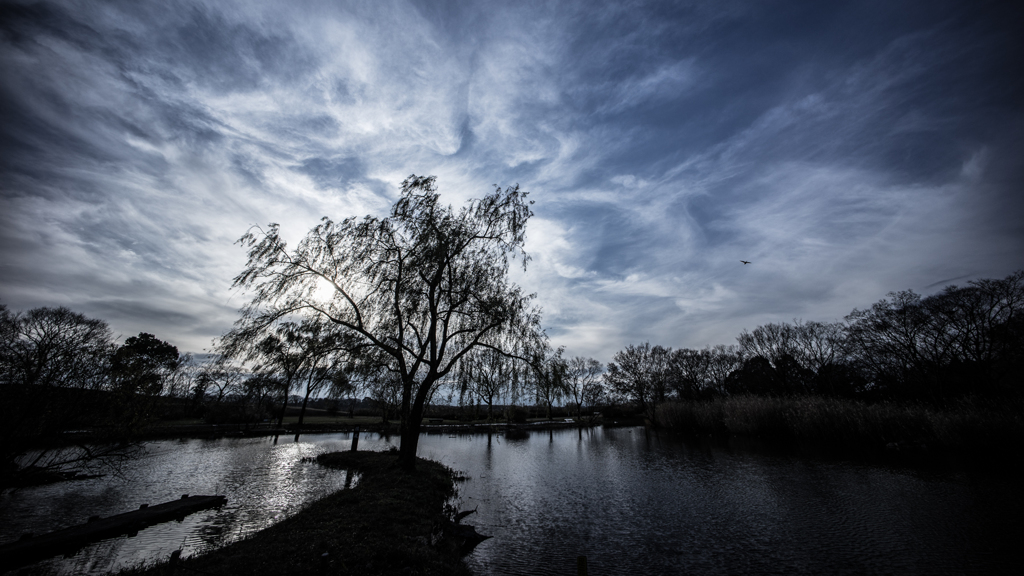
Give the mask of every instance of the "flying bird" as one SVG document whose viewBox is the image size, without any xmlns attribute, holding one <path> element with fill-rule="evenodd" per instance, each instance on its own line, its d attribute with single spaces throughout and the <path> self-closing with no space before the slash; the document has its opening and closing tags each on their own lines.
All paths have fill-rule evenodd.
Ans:
<svg viewBox="0 0 1024 576">
<path fill-rule="evenodd" d="M 750 261 L 741 260 L 741 262 L 745 265 L 751 263 Z"/>
</svg>

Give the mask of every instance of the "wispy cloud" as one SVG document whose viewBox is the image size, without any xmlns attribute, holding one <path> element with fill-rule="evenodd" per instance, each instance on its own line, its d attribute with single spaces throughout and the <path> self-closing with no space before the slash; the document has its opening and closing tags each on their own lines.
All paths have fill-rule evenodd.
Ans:
<svg viewBox="0 0 1024 576">
<path fill-rule="evenodd" d="M 434 3 L 430 2 L 208 2 L 184 0 L 168 3 L 44 2 L 4 3 L 0 20 L 0 300 L 15 309 L 61 304 L 109 320 L 120 334 L 151 331 L 185 349 L 199 350 L 230 325 L 245 297 L 228 289 L 244 258 L 234 241 L 251 226 L 277 221 L 293 243 L 320 218 L 385 213 L 409 173 L 436 174 L 446 200 L 455 203 L 517 181 L 537 203 L 527 240 L 535 262 L 516 279 L 537 293 L 553 343 L 606 360 L 623 345 L 644 340 L 680 347 L 729 342 L 742 328 L 797 317 L 830 321 L 895 289 L 935 290 L 943 280 L 1001 276 L 1023 266 L 1021 129 L 1023 93 L 1014 71 L 1023 51 L 1008 8 L 970 8 L 958 3 L 880 6 L 868 3 L 775 5 L 711 2 Z"/>
</svg>

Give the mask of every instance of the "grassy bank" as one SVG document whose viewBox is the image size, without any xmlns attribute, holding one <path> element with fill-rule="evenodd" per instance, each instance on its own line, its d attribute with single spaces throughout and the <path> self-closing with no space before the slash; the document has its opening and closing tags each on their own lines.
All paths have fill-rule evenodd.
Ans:
<svg viewBox="0 0 1024 576">
<path fill-rule="evenodd" d="M 870 404 L 852 400 L 816 397 L 779 398 L 755 396 L 734 396 L 705 401 L 667 403 L 659 407 L 658 420 L 663 427 L 686 435 L 751 437 L 820 450 L 848 453 L 985 454 L 997 452 L 1019 454 L 1024 446 L 1024 413 L 1017 407 L 987 408 L 966 401 L 944 409 L 920 405 L 903 405 L 888 403 Z"/>
<path fill-rule="evenodd" d="M 416 472 L 410 474 L 397 469 L 395 453 L 339 452 L 323 455 L 317 459 L 323 465 L 359 472 L 360 478 L 356 487 L 338 492 L 312 504 L 297 514 L 244 540 L 195 558 L 180 561 L 175 568 L 167 564 L 124 571 L 119 574 L 152 576 L 205 574 L 224 575 L 349 574 L 372 575 L 380 574 L 441 575 L 470 573 L 460 559 L 458 538 L 446 538 L 454 512 L 449 502 L 455 491 L 455 475 L 451 470 L 434 462 L 419 459 Z"/>
</svg>

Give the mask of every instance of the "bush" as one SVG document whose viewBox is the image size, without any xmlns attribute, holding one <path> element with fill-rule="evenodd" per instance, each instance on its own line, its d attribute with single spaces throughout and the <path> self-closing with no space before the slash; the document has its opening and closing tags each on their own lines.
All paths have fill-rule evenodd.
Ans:
<svg viewBox="0 0 1024 576">
<path fill-rule="evenodd" d="M 207 407 L 203 414 L 203 420 L 209 424 L 241 424 L 258 422 L 271 415 L 267 413 L 249 410 L 244 406 L 233 404 L 217 404 L 212 406 Z"/>
<path fill-rule="evenodd" d="M 513 406 L 508 408 L 508 421 L 515 423 L 523 423 L 527 422 L 528 417 L 528 413 L 526 409 L 518 406 Z"/>
</svg>

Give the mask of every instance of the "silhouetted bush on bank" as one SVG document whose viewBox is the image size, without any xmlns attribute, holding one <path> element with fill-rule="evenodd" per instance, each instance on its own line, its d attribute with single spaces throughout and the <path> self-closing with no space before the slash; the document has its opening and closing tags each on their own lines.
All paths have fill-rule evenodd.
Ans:
<svg viewBox="0 0 1024 576">
<path fill-rule="evenodd" d="M 998 410 L 979 406 L 969 400 L 963 400 L 943 410 L 923 404 L 869 403 L 846 399 L 815 397 L 771 397 L 740 395 L 704 401 L 671 401 L 659 406 L 658 419 L 663 428 L 689 435 L 737 435 L 789 442 L 800 445 L 839 450 L 869 450 L 963 451 L 996 447 L 1019 449 L 1024 442 L 1024 415 L 1019 407 L 1008 406 Z"/>
</svg>

